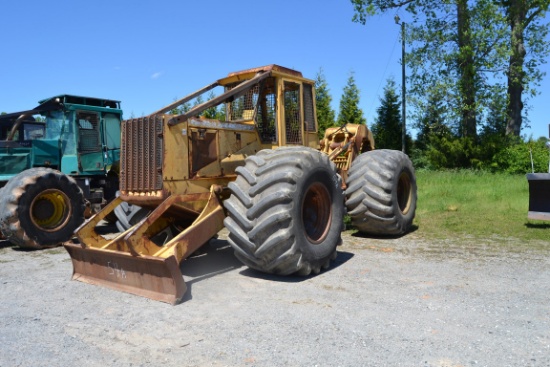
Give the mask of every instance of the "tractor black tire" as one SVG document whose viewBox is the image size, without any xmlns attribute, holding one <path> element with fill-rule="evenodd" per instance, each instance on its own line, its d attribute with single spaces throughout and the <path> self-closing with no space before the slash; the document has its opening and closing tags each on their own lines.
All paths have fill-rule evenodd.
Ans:
<svg viewBox="0 0 550 367">
<path fill-rule="evenodd" d="M 228 241 L 235 251 L 236 257 L 250 268 L 267 273 L 286 275 L 294 274 L 306 276 L 312 272 L 316 274 L 330 266 L 330 260 L 336 258 L 336 247 L 341 244 L 341 233 L 343 225 L 344 199 L 341 182 L 334 165 L 325 154 L 307 147 L 285 147 L 274 150 L 262 150 L 255 155 L 246 158 L 245 165 L 236 169 L 237 179 L 228 185 L 232 195 L 224 203 L 228 216 L 223 223 L 229 232 Z"/>
<path fill-rule="evenodd" d="M 140 206 L 127 203 L 123 201 L 114 209 L 113 213 L 116 217 L 116 227 L 120 232 L 124 232 L 130 228 L 137 224 L 151 213 L 151 210 Z M 158 245 L 161 246 L 173 238 L 179 232 L 175 226 L 171 225 L 161 231 L 151 239 Z M 115 195 L 118 196 L 119 192 Z"/>
<path fill-rule="evenodd" d="M 417 198 L 417 189 L 415 173 L 412 163 L 406 154 L 399 151 L 382 149 L 367 152 L 360 155 L 353 161 L 348 176 L 346 194 L 346 201 L 347 213 L 351 217 L 352 225 L 364 234 L 396 236 L 402 235 L 410 230 L 415 215 Z"/>
<path fill-rule="evenodd" d="M 0 199 L 0 230 L 10 242 L 22 248 L 39 249 L 57 246 L 73 237 L 74 232 L 84 221 L 85 202 L 83 192 L 73 178 L 51 168 L 31 168 L 11 178 L 3 189 Z"/>
<path fill-rule="evenodd" d="M 132 227 L 144 218 L 150 213 L 150 209 L 145 209 L 139 206 L 130 204 L 124 201 L 115 208 L 113 212 L 117 218 L 116 222 L 116 226 L 119 231 L 123 232 Z"/>
</svg>

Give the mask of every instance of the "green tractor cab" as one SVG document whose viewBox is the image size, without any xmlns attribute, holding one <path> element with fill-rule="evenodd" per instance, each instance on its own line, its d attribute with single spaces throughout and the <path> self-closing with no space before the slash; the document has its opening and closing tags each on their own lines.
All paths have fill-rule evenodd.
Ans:
<svg viewBox="0 0 550 367">
<path fill-rule="evenodd" d="M 0 115 L 0 188 L 0 229 L 6 238 L 21 247 L 36 248 L 56 246 L 72 237 L 74 230 L 84 221 L 84 217 L 94 209 L 98 209 L 114 197 L 118 187 L 118 164 L 120 157 L 120 124 L 122 113 L 119 101 L 70 95 L 60 95 L 39 101 L 38 106 L 30 110 Z"/>
</svg>

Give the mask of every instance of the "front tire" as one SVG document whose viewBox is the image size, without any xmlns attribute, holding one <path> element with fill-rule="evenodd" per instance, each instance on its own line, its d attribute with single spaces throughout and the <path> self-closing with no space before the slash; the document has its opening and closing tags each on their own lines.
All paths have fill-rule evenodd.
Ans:
<svg viewBox="0 0 550 367">
<path fill-rule="evenodd" d="M 336 248 L 341 242 L 341 233 L 343 221 L 344 201 L 340 178 L 337 174 L 333 163 L 321 152 L 305 147 L 286 147 L 275 150 L 263 150 L 245 160 L 245 165 L 236 169 L 237 179 L 228 185 L 232 193 L 224 204 L 229 214 L 224 223 L 229 232 L 228 241 L 234 249 L 236 257 L 247 266 L 262 272 L 285 275 L 293 274 L 308 275 L 312 272 L 319 273 L 322 268 L 328 268 L 331 259 L 336 258 Z"/>
<path fill-rule="evenodd" d="M 359 155 L 353 162 L 349 171 L 346 194 L 346 206 L 353 225 L 361 232 L 367 234 L 399 236 L 409 231 L 415 215 L 417 196 L 417 190 L 415 173 L 411 162 L 407 155 L 399 151 L 382 149 L 370 151 Z"/>
<path fill-rule="evenodd" d="M 72 238 L 74 231 L 84 222 L 85 203 L 83 193 L 74 179 L 58 171 L 47 168 L 31 168 L 10 179 L 2 191 L 0 199 L 0 230 L 9 241 L 23 248 L 41 249 L 56 246 Z"/>
</svg>

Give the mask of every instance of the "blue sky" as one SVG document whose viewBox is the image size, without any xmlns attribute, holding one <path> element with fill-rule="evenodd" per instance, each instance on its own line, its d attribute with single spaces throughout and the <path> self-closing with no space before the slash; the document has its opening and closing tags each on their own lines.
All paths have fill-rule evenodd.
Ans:
<svg viewBox="0 0 550 367">
<path fill-rule="evenodd" d="M 399 87 L 401 79 L 399 26 L 394 23 L 393 14 L 371 18 L 366 27 L 352 22 L 353 8 L 348 0 L 208 1 L 165 0 L 145 1 L 107 0 L 9 1 L 0 1 L 0 43 L 2 50 L 0 61 L 0 111 L 11 112 L 34 107 L 38 100 L 63 93 L 121 100 L 126 118 L 150 113 L 234 71 L 275 63 L 301 71 L 305 76 L 312 79 L 322 67 L 333 98 L 333 108 L 338 112 L 339 98 L 352 70 L 361 93 L 361 107 L 370 125 L 374 120 L 386 79 L 394 77 Z M 540 88 L 541 94 L 530 100 L 530 129 L 523 129 L 523 135 L 547 136 L 550 119 L 550 76 L 546 76 Z M 400 12 L 401 19 L 407 20 L 406 13 Z M 543 69 L 549 73 L 550 67 L 546 63 Z"/>
</svg>

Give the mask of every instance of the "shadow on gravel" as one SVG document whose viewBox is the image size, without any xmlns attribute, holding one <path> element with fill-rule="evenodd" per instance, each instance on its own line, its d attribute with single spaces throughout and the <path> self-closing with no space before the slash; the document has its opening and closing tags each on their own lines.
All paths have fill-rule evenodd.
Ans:
<svg viewBox="0 0 550 367">
<path fill-rule="evenodd" d="M 404 234 L 400 235 L 379 235 L 365 234 L 358 232 L 351 234 L 352 237 L 364 238 L 375 239 L 383 240 L 386 239 L 398 239 L 408 235 L 417 231 L 420 228 L 416 225 L 412 225 L 409 231 Z"/>
<path fill-rule="evenodd" d="M 234 255 L 234 251 L 226 240 L 217 239 L 213 239 L 196 253 L 181 263 L 180 268 L 185 278 L 187 287 L 187 291 L 180 303 L 185 303 L 193 298 L 192 293 L 193 284 L 212 277 L 231 271 L 235 269 L 244 268 L 240 273 L 242 275 L 262 279 L 280 282 L 300 282 L 314 277 L 316 275 L 311 275 L 307 277 L 293 276 L 280 276 L 264 273 L 250 269 L 241 263 Z M 331 262 L 331 267 L 321 273 L 329 272 L 350 260 L 354 256 L 352 253 L 339 251 L 336 259 Z"/>
<path fill-rule="evenodd" d="M 209 243 L 200 248 L 196 253 L 182 262 L 180 266 L 183 276 L 193 278 L 189 280 L 186 279 L 187 291 L 181 303 L 192 299 L 192 285 L 201 281 L 230 271 L 244 266 L 234 255 L 233 250 L 226 240 L 212 239 Z"/>
<path fill-rule="evenodd" d="M 6 240 L 7 241 L 0 241 L 0 249 L 7 248 L 11 247 L 13 251 L 27 253 L 36 253 L 36 254 L 40 253 L 44 251 L 56 252 L 58 251 L 64 253 L 65 253 L 65 251 L 62 246 L 61 244 L 56 245 L 48 247 L 40 248 L 23 248 L 16 245 Z"/>
<path fill-rule="evenodd" d="M 298 283 L 312 278 L 318 275 L 314 274 L 305 277 L 301 276 L 283 276 L 271 274 L 264 273 L 248 268 L 240 272 L 242 275 L 261 279 L 286 283 Z M 354 255 L 351 253 L 338 251 L 337 258 L 331 262 L 331 266 L 327 270 L 323 270 L 320 274 L 327 273 L 337 268 L 351 259 Z"/>
<path fill-rule="evenodd" d="M 18 248 L 13 244 L 7 240 L 0 240 L 0 249 L 8 248 L 9 247 L 13 247 L 14 250 Z"/>
<path fill-rule="evenodd" d="M 43 251 L 51 249 L 57 247 L 41 248 L 23 248 L 16 245 L 6 240 L 7 241 L 0 241 L 0 249 L 5 248 L 10 248 L 11 246 L 12 251 L 24 253 L 39 253 Z"/>
</svg>

